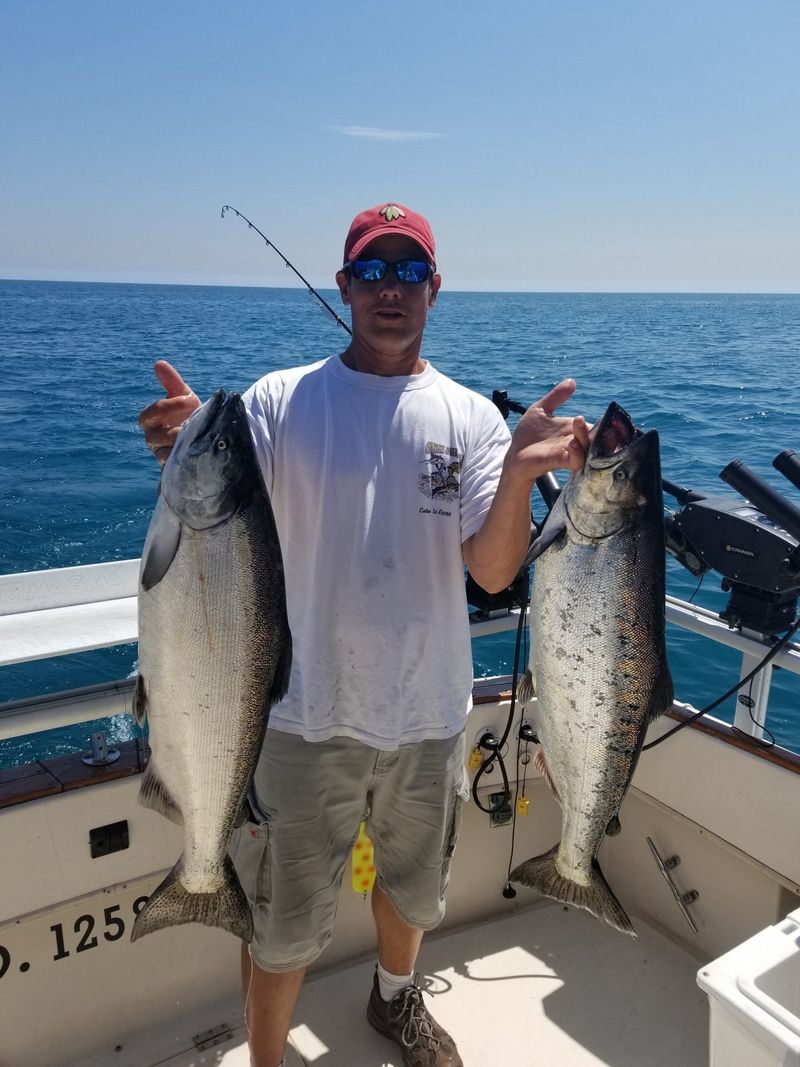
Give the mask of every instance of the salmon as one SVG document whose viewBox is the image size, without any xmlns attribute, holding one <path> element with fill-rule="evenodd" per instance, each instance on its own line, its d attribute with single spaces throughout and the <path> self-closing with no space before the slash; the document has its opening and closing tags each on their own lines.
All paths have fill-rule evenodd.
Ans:
<svg viewBox="0 0 800 1067">
<path fill-rule="evenodd" d="M 649 723 L 672 705 L 673 691 L 665 643 L 665 537 L 658 435 L 654 429 L 642 434 L 619 404 L 612 403 L 593 431 L 584 467 L 570 475 L 529 555 L 535 564 L 530 620 L 530 665 L 518 688 L 518 700 L 529 703 L 536 696 L 534 719 L 542 748 L 536 759 L 562 807 L 561 839 L 552 850 L 516 866 L 510 879 L 553 899 L 581 907 L 621 931 L 636 936 L 631 922 L 603 875 L 596 857 L 605 834 L 619 830 L 618 811 L 631 781 Z"/>
<path fill-rule="evenodd" d="M 242 398 L 219 391 L 185 422 L 163 471 L 158 501 L 146 537 L 141 566 L 139 596 L 139 668 L 133 710 L 139 724 L 147 723 L 152 754 L 142 782 L 139 801 L 184 827 L 184 847 L 181 857 L 141 910 L 132 929 L 132 941 L 163 927 L 193 922 L 224 928 L 246 942 L 252 938 L 252 918 L 247 900 L 227 852 L 230 835 L 239 822 L 261 748 L 271 706 L 287 692 L 293 648 L 287 618 L 282 554 L 270 502 L 254 452 Z"/>
</svg>

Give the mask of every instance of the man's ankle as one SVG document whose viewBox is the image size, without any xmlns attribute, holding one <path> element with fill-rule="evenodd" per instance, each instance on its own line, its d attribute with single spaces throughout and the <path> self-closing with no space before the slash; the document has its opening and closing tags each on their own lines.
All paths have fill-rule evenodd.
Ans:
<svg viewBox="0 0 800 1067">
<path fill-rule="evenodd" d="M 387 1002 L 393 999 L 395 995 L 413 983 L 413 972 L 406 975 L 398 975 L 388 971 L 378 961 L 377 968 L 377 972 L 379 991 L 382 999 Z"/>
</svg>

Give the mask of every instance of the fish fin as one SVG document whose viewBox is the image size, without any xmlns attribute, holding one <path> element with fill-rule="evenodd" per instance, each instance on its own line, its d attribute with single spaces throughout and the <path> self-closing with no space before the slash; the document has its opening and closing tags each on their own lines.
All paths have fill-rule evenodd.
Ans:
<svg viewBox="0 0 800 1067">
<path fill-rule="evenodd" d="M 592 864 L 590 883 L 584 886 L 561 875 L 556 866 L 557 846 L 547 853 L 524 862 L 511 872 L 510 881 L 519 883 L 533 889 L 547 897 L 588 911 L 623 933 L 637 937 L 629 918 L 608 885 L 596 860 Z"/>
<path fill-rule="evenodd" d="M 191 893 L 185 889 L 179 879 L 182 857 L 151 895 L 135 920 L 131 935 L 131 941 L 135 941 L 143 936 L 156 930 L 175 925 L 197 922 L 227 930 L 242 940 L 248 942 L 252 939 L 253 927 L 251 911 L 230 857 L 226 855 L 223 866 L 224 883 L 221 889 L 212 893 Z"/>
<path fill-rule="evenodd" d="M 618 815 L 613 815 L 609 822 L 605 832 L 607 836 L 616 836 L 621 832 L 622 828 Z"/>
<path fill-rule="evenodd" d="M 287 628 L 287 639 L 276 668 L 272 684 L 267 700 L 268 709 L 284 697 L 288 689 L 292 663 L 292 646 L 291 635 Z"/>
<path fill-rule="evenodd" d="M 138 726 L 143 729 L 145 727 L 147 716 L 147 709 L 146 688 L 143 676 L 138 673 L 132 701 L 132 712 L 135 720 Z"/>
<path fill-rule="evenodd" d="M 166 574 L 177 552 L 181 536 L 181 522 L 162 498 L 158 503 L 154 520 L 154 527 L 143 563 L 140 582 L 143 590 L 148 591 L 160 582 Z"/>
<path fill-rule="evenodd" d="M 566 524 L 562 522 L 559 524 L 555 524 L 549 529 L 545 528 L 542 534 L 534 540 L 530 546 L 522 564 L 523 569 L 539 558 L 553 543 L 563 538 L 566 532 Z"/>
<path fill-rule="evenodd" d="M 178 825 L 184 825 L 183 815 L 179 806 L 173 799 L 151 763 L 146 770 L 141 785 L 138 799 L 140 804 L 157 812 Z"/>
<path fill-rule="evenodd" d="M 674 691 L 672 679 L 668 666 L 665 662 L 655 686 L 652 696 L 647 718 L 648 723 L 652 722 L 672 706 L 674 699 Z"/>
<path fill-rule="evenodd" d="M 543 749 L 539 748 L 534 759 L 534 765 L 539 771 L 555 797 L 560 802 L 560 798 L 558 792 L 546 761 Z"/>
<path fill-rule="evenodd" d="M 524 674 L 518 685 L 516 695 L 518 701 L 524 704 L 530 703 L 535 698 L 535 684 L 531 670 L 527 669 Z"/>
</svg>

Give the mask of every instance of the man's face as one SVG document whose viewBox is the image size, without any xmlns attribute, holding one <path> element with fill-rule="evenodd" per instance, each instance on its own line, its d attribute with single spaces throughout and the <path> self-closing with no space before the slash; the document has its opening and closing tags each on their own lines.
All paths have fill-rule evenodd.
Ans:
<svg viewBox="0 0 800 1067">
<path fill-rule="evenodd" d="M 381 281 L 361 281 L 342 271 L 337 273 L 336 278 L 344 304 L 351 307 L 353 331 L 355 339 L 377 351 L 388 354 L 401 354 L 415 344 L 419 345 L 426 320 L 428 308 L 434 305 L 441 280 L 437 274 L 419 284 L 401 283 L 390 268 Z M 360 255 L 359 259 L 380 258 L 392 263 L 405 259 L 419 259 L 427 261 L 428 257 L 412 239 L 401 235 L 384 235 L 371 242 Z"/>
</svg>

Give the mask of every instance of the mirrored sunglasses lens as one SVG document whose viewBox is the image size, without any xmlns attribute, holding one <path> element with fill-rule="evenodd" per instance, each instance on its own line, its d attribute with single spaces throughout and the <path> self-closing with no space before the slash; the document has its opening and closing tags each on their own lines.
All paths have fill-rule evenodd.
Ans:
<svg viewBox="0 0 800 1067">
<path fill-rule="evenodd" d="M 375 258 L 366 260 L 356 260 L 352 265 L 352 271 L 354 275 L 358 280 L 367 281 L 381 281 L 386 274 L 387 264 L 384 260 Z"/>
<path fill-rule="evenodd" d="M 397 276 L 401 282 L 415 284 L 420 283 L 426 280 L 428 276 L 430 268 L 428 263 L 424 261 L 411 260 L 399 261 L 395 266 L 395 271 Z"/>
</svg>

